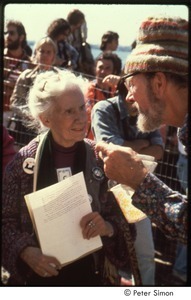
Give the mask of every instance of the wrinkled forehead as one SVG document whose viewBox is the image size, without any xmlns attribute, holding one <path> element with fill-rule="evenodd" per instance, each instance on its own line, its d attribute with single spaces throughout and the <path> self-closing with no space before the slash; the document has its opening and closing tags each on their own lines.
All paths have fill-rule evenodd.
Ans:
<svg viewBox="0 0 191 300">
<path fill-rule="evenodd" d="M 53 106 L 57 107 L 62 107 L 62 109 L 65 109 L 69 107 L 79 106 L 84 104 L 85 102 L 84 95 L 81 90 L 78 86 L 75 86 L 71 87 L 69 86 L 65 88 L 56 99 L 57 100 L 52 102 Z"/>
</svg>

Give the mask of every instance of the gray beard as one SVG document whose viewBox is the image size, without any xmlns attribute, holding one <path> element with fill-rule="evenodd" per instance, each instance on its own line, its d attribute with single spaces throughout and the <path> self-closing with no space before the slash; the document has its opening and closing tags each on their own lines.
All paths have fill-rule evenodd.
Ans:
<svg viewBox="0 0 191 300">
<path fill-rule="evenodd" d="M 148 84 L 147 95 L 150 105 L 149 109 L 145 112 L 142 112 L 139 107 L 139 112 L 137 122 L 137 126 L 140 131 L 145 132 L 150 132 L 159 129 L 163 123 L 163 115 L 165 107 L 164 103 L 161 102 L 154 94 L 152 90 L 151 85 Z"/>
<path fill-rule="evenodd" d="M 153 116 L 142 114 L 144 113 L 139 113 L 137 121 L 137 125 L 138 129 L 142 132 L 150 132 L 159 129 L 162 124 L 162 122 L 158 115 L 157 118 L 151 117 Z"/>
</svg>

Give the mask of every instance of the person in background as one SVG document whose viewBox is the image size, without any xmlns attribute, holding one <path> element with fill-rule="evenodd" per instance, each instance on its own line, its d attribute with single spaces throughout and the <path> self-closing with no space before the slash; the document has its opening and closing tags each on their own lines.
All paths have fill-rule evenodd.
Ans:
<svg viewBox="0 0 191 300">
<path fill-rule="evenodd" d="M 136 104 L 139 112 L 137 125 L 142 132 L 152 131 L 158 128 L 163 124 L 179 127 L 178 134 L 179 138 L 185 147 L 185 150 L 188 154 L 188 43 L 188 21 L 181 18 L 171 17 L 153 17 L 148 18 L 143 21 L 140 27 L 136 47 L 129 56 L 126 62 L 125 69 L 125 82 L 128 92 L 127 101 Z M 153 174 L 146 169 L 140 159 L 137 158 L 137 153 L 130 148 L 114 145 L 109 145 L 103 142 L 99 142 L 96 147 L 104 161 L 106 174 L 110 178 L 133 188 L 135 191 L 132 197 L 132 204 L 143 211 L 167 236 L 183 243 L 187 243 L 187 215 L 188 203 L 184 195 L 172 190 Z"/>
<path fill-rule="evenodd" d="M 86 102 L 86 108 L 88 116 L 88 120 L 87 137 L 91 139 L 93 139 L 93 135 L 91 131 L 91 111 L 93 107 L 98 101 L 105 100 L 105 99 L 113 97 L 115 95 L 117 88 L 118 76 L 116 81 L 116 85 L 112 84 L 111 83 L 111 79 L 108 81 L 104 81 L 105 77 L 109 75 L 115 76 L 121 74 L 121 60 L 116 54 L 111 52 L 112 51 L 108 51 L 100 54 L 97 58 L 95 64 L 95 70 L 96 76 L 95 80 L 91 81 L 90 81 L 87 92 L 85 96 Z"/>
<path fill-rule="evenodd" d="M 102 52 L 107 51 L 116 51 L 118 47 L 119 41 L 119 37 L 118 33 L 111 31 L 106 31 L 108 32 L 104 33 L 101 39 L 101 43 L 100 48 Z"/>
<path fill-rule="evenodd" d="M 81 73 L 88 78 L 90 78 L 95 75 L 94 68 L 94 57 L 93 57 L 90 44 L 87 42 L 88 32 L 87 23 L 85 17 L 85 15 L 81 11 L 77 9 L 72 9 L 67 16 L 67 21 L 69 22 L 71 29 L 71 33 L 68 37 L 68 40 L 71 45 L 76 49 L 79 54 L 78 61 L 78 65 L 76 71 L 80 72 Z"/>
<path fill-rule="evenodd" d="M 70 26 L 71 30 L 71 32 L 69 36 L 68 35 L 68 40 L 78 52 L 79 54 L 80 52 L 82 43 L 86 43 L 87 37 L 87 25 L 84 14 L 79 10 L 77 9 L 73 9 L 75 10 L 70 11 L 68 15 L 67 16 L 67 20 Z"/>
<path fill-rule="evenodd" d="M 2 174 L 4 174 L 5 170 L 6 167 L 11 160 L 12 160 L 16 153 L 16 150 L 14 146 L 14 139 L 8 132 L 6 128 L 2 125 L 3 129 L 3 146 L 2 150 L 3 154 L 2 163 Z"/>
<path fill-rule="evenodd" d="M 123 67 L 119 74 L 121 75 L 117 75 L 111 74 L 107 75 L 103 78 L 102 83 L 111 87 L 116 86 L 118 87 L 118 93 L 120 93 L 120 97 L 122 98 L 125 98 L 127 93 L 126 86 L 125 88 L 123 80 L 121 80 L 121 76 L 124 75 L 124 68 Z M 131 109 L 131 114 L 136 116 L 137 114 L 137 107 L 136 109 L 135 105 L 128 105 L 128 110 L 130 111 Z M 135 49 L 134 48 L 136 45 L 136 41 L 135 39 L 131 45 L 131 49 Z M 120 64 L 120 68 L 121 70 L 121 66 Z"/>
<path fill-rule="evenodd" d="M 10 107 L 10 98 L 12 94 L 14 87 L 16 81 L 20 73 L 26 69 L 31 67 L 31 61 L 30 56 L 26 53 L 26 48 L 29 47 L 27 43 L 27 35 L 24 26 L 20 21 L 14 20 L 7 20 L 5 25 L 4 38 L 4 56 L 3 60 L 4 62 L 3 85 L 3 123 L 6 128 L 11 114 Z"/>
<path fill-rule="evenodd" d="M 69 43 L 68 43 L 67 39 L 71 32 L 71 28 L 68 22 L 62 18 L 60 18 L 53 21 L 52 21 L 47 30 L 47 35 L 56 43 L 57 47 L 57 56 L 55 62 L 55 66 L 66 68 L 68 68 L 74 70 L 77 68 L 77 63 L 79 54 L 75 48 Z"/>
<path fill-rule="evenodd" d="M 86 82 L 83 78 L 76 76 L 68 70 L 58 72 L 47 71 L 38 75 L 29 93 L 29 99 L 28 103 L 31 114 L 35 122 L 42 126 L 44 133 L 39 135 L 26 146 L 19 150 L 14 159 L 7 167 L 4 178 L 3 185 L 2 220 L 2 267 L 11 277 L 7 279 L 7 285 L 46 286 L 87 286 L 120 285 L 120 277 L 117 271 L 119 267 L 127 265 L 131 269 L 136 285 L 140 285 L 141 281 L 135 254 L 132 246 L 135 235 L 134 225 L 128 224 L 120 211 L 112 194 L 108 192 L 108 180 L 105 176 L 102 168 L 103 164 L 95 150 L 95 143 L 85 138 L 87 117 L 85 108 L 84 93 Z M 64 175 L 67 170 L 68 177 L 83 171 L 88 194 L 91 201 L 92 212 L 84 216 L 81 220 L 79 226 L 84 239 L 89 239 L 99 235 L 104 245 L 101 249 L 82 258 L 62 268 L 58 258 L 42 254 L 23 196 L 63 180 L 59 175 L 61 170 Z M 38 168 L 34 166 L 38 163 Z M 74 218 L 71 222 L 75 222 Z"/>
<path fill-rule="evenodd" d="M 39 128 L 29 128 L 27 124 L 31 122 L 31 116 L 29 116 L 29 112 L 27 100 L 29 90 L 31 86 L 32 86 L 37 75 L 47 70 L 53 70 L 57 73 L 59 69 L 53 66 L 56 59 L 57 47 L 53 40 L 49 37 L 44 37 L 37 42 L 34 47 L 34 54 L 31 59 L 33 63 L 33 69 L 27 69 L 20 74 L 16 82 L 10 101 L 10 105 L 13 115 L 10 120 L 8 128 L 14 137 L 18 145 L 25 145 L 36 136 Z"/>
<path fill-rule="evenodd" d="M 161 160 L 163 153 L 163 140 L 158 130 L 148 133 L 143 133 L 139 131 L 136 125 L 137 115 L 138 112 L 136 108 L 125 100 L 127 94 L 127 90 L 123 83 L 123 79 L 118 85 L 119 95 L 112 98 L 96 103 L 92 110 L 91 119 L 92 131 L 94 135 L 96 142 L 98 142 L 102 140 L 107 142 L 126 147 L 130 147 L 138 153 L 152 156 L 157 160 Z M 135 243 L 135 249 L 138 260 L 143 285 L 155 285 L 155 264 L 154 259 L 155 253 L 151 223 L 148 217 L 135 223 L 136 231 L 137 233 Z"/>
</svg>

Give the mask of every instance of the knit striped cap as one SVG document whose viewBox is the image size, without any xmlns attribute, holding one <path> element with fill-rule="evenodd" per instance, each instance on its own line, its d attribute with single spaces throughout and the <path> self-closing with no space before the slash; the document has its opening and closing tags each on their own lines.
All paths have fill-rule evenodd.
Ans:
<svg viewBox="0 0 191 300">
<path fill-rule="evenodd" d="M 139 29 L 139 35 L 137 40 L 137 44 L 135 48 L 128 57 L 125 66 L 125 73 L 130 74 L 136 72 L 169 72 L 181 75 L 188 75 L 188 23 L 186 20 L 179 18 L 172 18 L 164 17 L 166 18 L 157 17 L 159 18 L 150 17 L 143 21 Z"/>
</svg>

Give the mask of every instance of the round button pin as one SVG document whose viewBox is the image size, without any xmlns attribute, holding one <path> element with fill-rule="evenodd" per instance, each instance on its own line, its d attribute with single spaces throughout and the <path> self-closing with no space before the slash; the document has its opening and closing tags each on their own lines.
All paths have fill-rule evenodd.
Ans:
<svg viewBox="0 0 191 300">
<path fill-rule="evenodd" d="M 33 158 L 26 158 L 23 163 L 23 168 L 24 172 L 28 174 L 32 174 L 34 173 L 35 159 Z"/>
<path fill-rule="evenodd" d="M 104 178 L 104 174 L 103 170 L 99 167 L 95 167 L 92 169 L 93 177 L 97 180 L 103 180 Z"/>
</svg>

